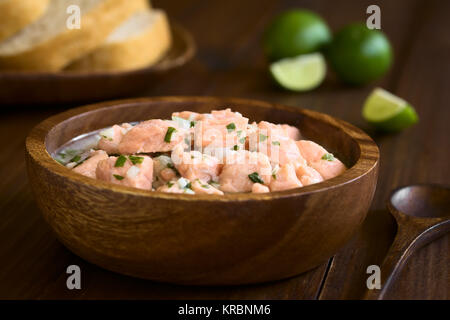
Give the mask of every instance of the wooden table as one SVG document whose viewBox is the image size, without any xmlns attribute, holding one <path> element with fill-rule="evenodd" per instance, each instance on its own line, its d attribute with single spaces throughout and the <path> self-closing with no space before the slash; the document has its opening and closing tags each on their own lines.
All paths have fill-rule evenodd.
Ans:
<svg viewBox="0 0 450 320">
<path fill-rule="evenodd" d="M 70 106 L 36 107 L 3 107 L 0 123 L 0 139 L 2 147 L 0 157 L 0 298 L 15 299 L 26 299 L 169 298 L 197 299 L 201 298 L 242 299 L 337 299 L 360 298 L 365 288 L 367 265 L 380 264 L 395 234 L 395 226 L 384 205 L 391 190 L 397 186 L 421 182 L 449 183 L 450 171 L 450 24 L 449 19 L 450 1 L 421 1 L 417 0 L 387 1 L 313 1 L 229 0 L 225 1 L 193 0 L 189 1 L 155 0 L 153 5 L 165 8 L 171 17 L 179 21 L 193 33 L 198 45 L 198 54 L 192 62 L 150 87 L 140 96 L 173 95 L 222 95 L 254 98 L 312 109 L 330 114 L 361 127 L 374 137 L 381 150 L 381 165 L 377 191 L 367 219 L 359 232 L 352 241 L 327 263 L 309 272 L 287 280 L 267 284 L 235 287 L 187 287 L 155 283 L 131 278 L 109 272 L 86 262 L 71 253 L 57 241 L 39 213 L 28 185 L 24 159 L 24 139 L 31 128 L 45 118 Z M 277 12 L 296 6 L 309 8 L 323 15 L 334 30 L 351 21 L 364 20 L 367 6 L 374 3 L 381 5 L 382 28 L 390 38 L 395 50 L 395 65 L 389 74 L 380 81 L 363 88 L 342 86 L 332 74 L 319 89 L 309 93 L 297 94 L 280 90 L 273 85 L 267 73 L 267 66 L 260 48 L 260 39 L 264 28 Z M 389 291 L 388 298 L 399 299 L 449 299 L 449 249 L 450 235 L 446 235 L 423 248 L 413 255 L 400 278 Z M 362 103 L 374 86 L 381 86 L 410 101 L 417 108 L 421 123 L 397 135 L 378 135 L 371 131 L 360 116 Z M 66 287 L 66 267 L 72 264 L 80 265 L 82 272 L 82 290 L 69 291 Z"/>
</svg>

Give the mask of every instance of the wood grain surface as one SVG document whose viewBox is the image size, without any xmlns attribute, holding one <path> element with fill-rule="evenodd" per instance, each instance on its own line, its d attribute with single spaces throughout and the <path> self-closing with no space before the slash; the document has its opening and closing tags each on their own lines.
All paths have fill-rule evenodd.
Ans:
<svg viewBox="0 0 450 320">
<path fill-rule="evenodd" d="M 308 108 L 329 114 L 354 124 L 365 130 L 375 139 L 381 150 L 381 159 L 378 186 L 370 212 L 358 234 L 330 261 L 311 271 L 290 279 L 266 284 L 231 287 L 197 287 L 168 285 L 135 279 L 109 272 L 88 263 L 74 255 L 59 243 L 44 221 L 33 199 L 26 175 L 24 153 L 24 139 L 34 125 L 49 116 L 72 106 L 68 104 L 50 107 L 8 107 L 3 104 L 0 122 L 0 141 L 3 147 L 0 158 L 0 298 L 59 299 L 88 299 L 105 298 L 118 299 L 151 298 L 156 299 L 173 298 L 196 299 L 200 298 L 245 299 L 336 299 L 359 298 L 364 294 L 367 276 L 366 267 L 372 264 L 381 264 L 395 234 L 395 224 L 386 209 L 387 198 L 393 188 L 412 183 L 449 183 L 450 171 L 449 109 L 450 93 L 448 86 L 450 79 L 450 23 L 447 16 L 450 9 L 450 1 L 427 0 L 371 1 L 348 0 L 338 2 L 325 0 L 311 1 L 232 0 L 226 1 L 193 0 L 189 1 L 154 1 L 154 6 L 166 9 L 168 13 L 194 34 L 198 47 L 197 57 L 192 61 L 138 96 L 177 95 L 216 95 L 246 97 Z M 273 85 L 267 73 L 267 66 L 260 48 L 260 38 L 265 26 L 275 14 L 285 9 L 299 6 L 314 10 L 324 16 L 334 31 L 350 21 L 365 20 L 367 6 L 376 3 L 382 8 L 382 28 L 390 38 L 395 51 L 395 66 L 382 80 L 365 87 L 348 87 L 339 83 L 332 73 L 318 90 L 309 93 L 299 94 L 282 91 Z M 386 299 L 449 299 L 450 235 L 446 234 L 412 255 L 405 267 L 386 295 Z M 381 86 L 411 102 L 418 111 L 420 122 L 412 128 L 395 135 L 381 135 L 374 132 L 365 124 L 360 114 L 362 103 L 374 86 Z M 82 290 L 69 291 L 66 287 L 66 267 L 71 264 L 78 264 L 82 271 Z"/>
</svg>

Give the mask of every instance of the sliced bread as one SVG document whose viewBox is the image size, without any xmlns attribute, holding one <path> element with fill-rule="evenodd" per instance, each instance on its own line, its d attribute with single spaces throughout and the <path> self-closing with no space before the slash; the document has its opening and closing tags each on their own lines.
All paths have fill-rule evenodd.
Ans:
<svg viewBox="0 0 450 320">
<path fill-rule="evenodd" d="M 169 25 L 166 14 L 161 10 L 150 10 L 148 9 L 137 12 L 112 32 L 101 47 L 70 65 L 69 64 L 68 70 L 99 71 L 114 71 L 140 68 L 152 65 L 160 59 L 169 48 L 171 44 L 171 34 Z"/>
<path fill-rule="evenodd" d="M 28 25 L 13 36 L 0 43 L 0 69 L 29 70 L 58 71 L 70 63 L 100 46 L 114 29 L 138 10 L 142 9 L 143 0 L 51 0 L 44 14 L 37 20 Z M 67 8 L 72 5 L 79 6 L 81 13 L 81 29 L 70 29 L 65 25 L 70 16 L 67 12 Z"/>
<path fill-rule="evenodd" d="M 0 42 L 11 36 L 27 25 L 38 19 L 43 14 L 47 7 L 49 0 L 0 0 L 0 19 L 1 23 L 0 32 Z"/>
</svg>

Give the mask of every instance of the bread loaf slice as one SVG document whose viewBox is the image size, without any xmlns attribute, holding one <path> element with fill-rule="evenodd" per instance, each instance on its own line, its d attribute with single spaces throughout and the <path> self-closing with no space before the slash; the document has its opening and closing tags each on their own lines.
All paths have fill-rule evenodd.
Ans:
<svg viewBox="0 0 450 320">
<path fill-rule="evenodd" d="M 29 70 L 56 71 L 62 69 L 72 61 L 77 59 L 100 46 L 114 29 L 138 10 L 142 9 L 143 0 L 51 0 L 44 14 L 37 20 L 28 25 L 13 36 L 0 43 L 0 69 Z M 66 23 L 70 16 L 67 12 L 67 8 L 72 5 L 79 6 L 81 13 L 81 29 L 69 29 Z"/>
<path fill-rule="evenodd" d="M 0 0 L 0 42 L 11 36 L 30 23 L 37 19 L 43 14 L 47 7 L 49 0 Z"/>
<path fill-rule="evenodd" d="M 169 48 L 171 44 L 171 34 L 169 25 L 166 14 L 161 10 L 147 10 L 137 12 L 126 21 L 112 32 L 101 47 L 70 65 L 69 64 L 68 70 L 99 71 L 115 71 L 142 68 L 153 64 L 159 60 Z"/>
</svg>

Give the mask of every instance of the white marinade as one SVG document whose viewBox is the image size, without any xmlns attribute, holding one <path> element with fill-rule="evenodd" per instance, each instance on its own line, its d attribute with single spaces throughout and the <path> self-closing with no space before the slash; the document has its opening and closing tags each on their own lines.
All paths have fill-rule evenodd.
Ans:
<svg viewBox="0 0 450 320">
<path fill-rule="evenodd" d="M 265 121 L 249 123 L 249 119 L 236 112 L 226 109 L 203 114 L 188 111 L 172 113 L 172 120 L 154 119 L 132 124 L 125 123 L 84 135 L 57 150 L 52 156 L 59 162 L 76 172 L 92 178 L 126 186 L 149 190 L 173 193 L 202 194 L 220 194 L 238 192 L 262 193 L 297 188 L 319 182 L 337 176 L 346 170 L 345 165 L 321 146 L 309 140 L 302 140 L 300 132 L 297 128 L 284 124 L 275 124 Z"/>
</svg>

